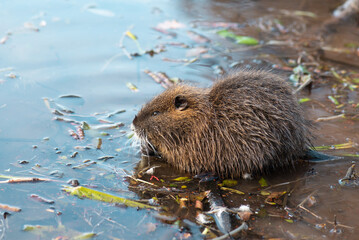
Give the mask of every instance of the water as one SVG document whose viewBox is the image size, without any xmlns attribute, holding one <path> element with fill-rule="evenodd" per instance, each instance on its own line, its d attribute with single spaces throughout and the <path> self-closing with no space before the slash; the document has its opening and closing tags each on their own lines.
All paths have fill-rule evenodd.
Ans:
<svg viewBox="0 0 359 240">
<path fill-rule="evenodd" d="M 143 197 L 138 191 L 132 191 L 124 177 L 124 171 L 132 172 L 140 159 L 137 149 L 128 142 L 129 125 L 143 103 L 164 89 L 146 75 L 142 70 L 161 71 L 200 86 L 209 86 L 219 75 L 213 72 L 213 65 L 220 65 L 226 70 L 231 63 L 240 62 L 242 66 L 260 63 L 269 66 L 280 63 L 280 57 L 297 58 L 299 50 L 284 46 L 271 46 L 258 49 L 226 51 L 239 46 L 217 36 L 212 28 L 203 26 L 203 22 L 229 22 L 240 23 L 239 33 L 266 41 L 278 37 L 279 33 L 263 33 L 257 28 L 260 23 L 267 23 L 278 15 L 278 9 L 312 11 L 318 18 L 297 18 L 281 17 L 283 22 L 294 21 L 297 34 L 293 39 L 300 40 L 311 39 L 324 20 L 330 18 L 330 13 L 339 3 L 335 1 L 329 1 L 323 5 L 322 1 L 239 1 L 137 1 L 93 1 L 89 2 L 63 1 L 1 1 L 0 6 L 0 39 L 8 35 L 6 42 L 0 45 L 0 144 L 0 174 L 16 176 L 32 176 L 57 179 L 53 182 L 12 184 L 0 183 L 0 203 L 19 207 L 23 210 L 7 218 L 7 228 L 0 228 L 0 235 L 5 232 L 3 239 L 47 239 L 62 236 L 73 237 L 85 232 L 95 232 L 99 234 L 98 239 L 167 239 L 179 234 L 180 225 L 163 223 L 154 217 L 155 211 L 119 208 L 109 204 L 70 196 L 60 190 L 69 179 L 78 179 L 81 184 L 124 197 L 132 199 Z M 277 173 L 267 179 L 271 185 L 306 177 L 308 169 L 314 168 L 316 175 L 298 183 L 290 197 L 290 206 L 294 207 L 315 190 L 319 204 L 311 209 L 325 220 L 334 221 L 335 214 L 339 223 L 356 228 L 352 230 L 340 228 L 344 232 L 338 235 L 328 233 L 334 227 L 328 223 L 325 229 L 319 230 L 302 222 L 289 223 L 274 217 L 257 218 L 249 223 L 255 234 L 261 234 L 265 237 L 281 237 L 338 238 L 355 239 L 358 225 L 358 191 L 354 188 L 341 188 L 336 181 L 345 175 L 346 170 L 356 158 L 344 158 L 337 161 L 312 165 L 294 174 Z M 118 129 L 106 130 L 111 136 L 102 136 L 99 131 L 87 132 L 83 141 L 73 140 L 67 130 L 76 130 L 76 125 L 52 120 L 54 116 L 46 106 L 44 97 L 72 109 L 75 113 L 74 119 L 98 125 L 100 119 L 123 122 L 124 126 Z M 345 142 L 349 139 L 358 144 L 359 134 L 357 120 L 344 119 L 318 123 L 316 145 L 330 145 Z M 322 105 L 313 101 L 304 104 L 308 118 L 315 120 L 319 117 L 334 115 L 321 106 L 333 108 L 327 98 L 336 82 L 324 77 L 315 82 L 311 97 Z M 166 51 L 153 57 L 146 55 L 129 59 L 121 48 L 121 41 L 129 53 L 138 52 L 135 41 L 122 35 L 127 29 L 136 35 L 142 49 L 149 50 L 159 45 L 174 41 L 189 45 L 189 49 L 166 45 Z M 183 29 L 167 30 L 178 34 L 176 39 L 151 29 L 159 23 L 174 19 L 187 26 Z M 197 61 L 190 64 L 163 61 L 163 58 L 180 59 L 193 59 L 188 50 L 200 46 L 209 50 Z M 340 39 L 357 42 L 355 31 L 350 26 L 340 32 L 342 39 L 336 35 L 326 41 L 334 45 L 341 45 Z M 55 228 L 40 235 L 22 231 L 24 224 L 51 226 Z M 248 196 L 229 195 L 227 204 L 233 208 L 248 201 Z M 198 43 L 187 36 L 187 30 L 193 30 L 209 38 L 212 42 Z M 257 191 L 258 180 L 242 181 L 238 189 L 249 192 Z M 29 198 L 32 193 L 55 201 L 54 205 L 43 204 Z M 357 153 L 357 147 L 329 152 L 335 155 Z M 87 159 L 98 162 L 79 170 L 71 168 L 82 163 Z M 359 102 L 357 90 L 348 93 L 349 98 L 354 104 Z M 200 238 L 199 226 L 191 226 L 193 238 Z M 167 177 L 183 176 L 167 166 Z M 260 208 L 264 198 L 259 196 L 251 208 Z M 137 86 L 139 91 L 134 93 L 125 86 L 129 82 Z M 127 111 L 106 119 L 107 114 L 122 109 Z M 103 139 L 101 150 L 95 150 L 98 136 Z M 80 99 L 59 98 L 67 94 L 80 95 Z M 73 147 L 91 145 L 93 149 L 82 151 Z M 105 161 L 96 159 L 109 154 L 115 158 Z M 79 151 L 77 158 L 69 158 L 74 151 Z M 179 207 L 173 202 L 167 200 L 174 210 Z M 187 218 L 194 223 L 194 216 L 192 212 Z M 29 164 L 18 164 L 19 160 L 28 160 Z M 282 212 L 279 207 L 268 210 Z M 309 97 L 304 90 L 301 97 Z M 17 78 L 8 77 L 12 72 Z"/>
</svg>

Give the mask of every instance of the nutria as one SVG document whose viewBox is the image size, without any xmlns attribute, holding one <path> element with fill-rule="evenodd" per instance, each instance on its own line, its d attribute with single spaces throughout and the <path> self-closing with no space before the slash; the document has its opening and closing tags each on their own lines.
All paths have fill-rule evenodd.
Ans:
<svg viewBox="0 0 359 240">
<path fill-rule="evenodd" d="M 153 99 L 141 109 L 133 121 L 133 130 L 141 142 L 142 153 L 157 153 L 174 166 L 182 170 L 196 174 L 203 172 L 213 172 L 223 177 L 242 177 L 247 173 L 262 173 L 268 170 L 293 165 L 295 161 L 304 155 L 311 143 L 310 122 L 305 119 L 289 84 L 284 81 L 280 76 L 266 71 L 250 70 L 242 70 L 231 74 L 219 80 L 210 88 L 201 88 L 180 84 L 168 89 Z"/>
</svg>

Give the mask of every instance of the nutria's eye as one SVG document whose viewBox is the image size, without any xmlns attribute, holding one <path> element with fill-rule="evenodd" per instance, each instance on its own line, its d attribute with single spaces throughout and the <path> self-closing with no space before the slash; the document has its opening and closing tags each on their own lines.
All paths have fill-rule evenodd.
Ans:
<svg viewBox="0 0 359 240">
<path fill-rule="evenodd" d="M 154 111 L 152 114 L 152 116 L 155 116 L 159 114 L 159 111 Z"/>
</svg>

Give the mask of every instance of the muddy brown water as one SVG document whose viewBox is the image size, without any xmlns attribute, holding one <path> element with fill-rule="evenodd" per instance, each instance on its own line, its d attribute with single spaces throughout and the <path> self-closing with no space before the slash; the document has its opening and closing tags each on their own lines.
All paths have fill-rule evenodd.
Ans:
<svg viewBox="0 0 359 240">
<path fill-rule="evenodd" d="M 297 59 L 300 51 L 286 45 L 274 45 L 257 48 L 247 48 L 217 36 L 213 22 L 236 23 L 236 33 L 256 37 L 262 43 L 275 39 L 285 41 L 290 39 L 294 42 L 308 41 L 313 38 L 341 1 L 268 1 L 155 1 L 138 0 L 134 1 L 30 1 L 1 1 L 0 6 L 0 121 L 0 175 L 44 177 L 57 180 L 52 182 L 10 184 L 0 183 L 0 203 L 20 207 L 22 211 L 0 220 L 0 239 L 67 239 L 86 232 L 97 232 L 97 239 L 169 239 L 181 237 L 181 224 L 159 221 L 154 211 L 117 207 L 113 205 L 68 195 L 60 190 L 69 179 L 77 179 L 83 185 L 131 199 L 154 196 L 132 189 L 125 178 L 126 172 L 131 173 L 141 158 L 137 147 L 130 144 L 127 136 L 132 119 L 143 103 L 164 89 L 145 74 L 142 70 L 160 71 L 200 86 L 209 86 L 220 75 L 215 70 L 220 66 L 227 71 L 233 65 L 272 68 L 274 64 L 282 64 L 284 59 Z M 265 205 L 263 196 L 251 197 L 248 193 L 259 191 L 258 179 L 242 181 L 235 188 L 244 191 L 245 195 L 226 194 L 225 200 L 229 207 L 237 207 L 243 204 L 250 204 L 253 211 L 267 210 L 265 216 L 259 214 L 249 221 L 251 232 L 246 238 L 321 239 L 331 238 L 346 239 L 357 239 L 359 224 L 359 190 L 354 187 L 341 187 L 338 183 L 356 157 L 344 157 L 335 161 L 306 165 L 301 170 L 285 172 L 279 171 L 266 177 L 268 184 L 293 183 L 274 190 L 279 191 L 293 191 L 288 198 L 288 207 L 295 207 L 314 191 L 317 204 L 309 209 L 322 219 L 305 214 L 311 221 L 296 220 L 292 223 L 284 220 L 282 207 Z M 336 108 L 328 99 L 337 83 L 334 77 L 316 77 L 310 96 L 305 89 L 300 94 L 300 98 L 309 97 L 313 100 L 302 104 L 311 120 L 340 113 L 341 108 Z M 359 141 L 359 125 L 357 120 L 338 119 L 317 123 L 315 146 L 332 145 L 351 141 L 356 145 Z M 76 113 L 65 116 L 80 122 L 85 121 L 91 124 L 100 124 L 99 119 L 125 123 L 120 129 L 102 130 L 110 136 L 101 135 L 101 131 L 85 131 L 85 139 L 81 141 L 72 139 L 68 130 L 76 131 L 76 124 L 51 120 L 56 116 L 50 112 L 45 102 L 58 109 L 60 103 Z M 321 43 L 341 48 L 344 43 L 358 43 L 357 27 L 349 22 Z M 127 29 L 136 35 L 142 49 L 149 50 L 159 45 L 174 42 L 187 44 L 189 48 L 166 45 L 166 51 L 152 57 L 148 55 L 128 58 L 121 47 L 121 42 L 129 53 L 139 52 L 135 42 L 128 37 L 123 38 L 123 34 Z M 176 19 L 184 28 L 167 30 L 177 34 L 176 38 L 151 29 L 160 23 Z M 199 233 L 204 229 L 194 222 L 194 216 L 187 216 L 187 221 L 194 239 L 205 238 Z M 358 90 L 350 91 L 344 90 L 335 95 L 347 96 L 346 103 L 359 104 Z M 24 225 L 37 225 L 54 227 L 39 234 L 23 231 Z M 326 151 L 333 155 L 358 154 L 358 147 Z M 206 37 L 208 42 L 199 43 L 189 37 L 186 31 L 194 31 Z M 31 193 L 56 201 L 51 205 L 41 203 L 30 198 Z M 184 175 L 167 166 L 163 170 L 168 179 Z M 287 33 L 276 32 L 272 21 L 277 18 L 286 27 Z M 352 66 L 340 64 L 327 60 L 329 65 L 350 71 L 359 71 Z M 316 18 L 295 16 L 294 10 L 309 11 L 316 14 Z M 197 61 L 188 64 L 163 60 L 163 58 L 190 60 L 197 57 Z M 71 168 L 83 164 L 88 159 L 98 163 L 79 169 Z M 332 233 L 334 216 L 339 224 L 337 233 Z M 140 90 L 134 93 L 125 85 L 130 82 Z M 95 149 L 99 136 L 103 141 L 101 150 Z M 76 150 L 75 146 L 92 146 L 91 150 Z M 82 98 L 59 98 L 68 94 L 75 94 Z M 103 162 L 97 158 L 109 155 L 115 157 Z M 108 118 L 108 114 L 122 109 L 127 110 Z M 199 46 L 208 51 L 198 57 Z M 176 210 L 177 202 L 171 201 L 169 206 Z M 76 151 L 80 152 L 76 158 L 69 157 Z M 291 71 L 279 71 L 287 77 Z M 24 159 L 28 164 L 19 164 Z M 349 111 L 358 111 L 355 107 Z"/>
</svg>

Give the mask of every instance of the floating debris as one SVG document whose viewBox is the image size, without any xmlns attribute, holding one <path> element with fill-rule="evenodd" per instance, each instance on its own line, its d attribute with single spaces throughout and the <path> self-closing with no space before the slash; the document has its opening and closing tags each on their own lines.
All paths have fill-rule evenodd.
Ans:
<svg viewBox="0 0 359 240">
<path fill-rule="evenodd" d="M 28 177 L 16 177 L 10 176 L 0 175 L 0 178 L 6 178 L 9 180 L 1 181 L 0 182 L 1 183 L 30 183 L 41 182 L 52 181 L 54 180 L 44 178 Z"/>
<path fill-rule="evenodd" d="M 12 72 L 8 74 L 7 73 L 6 77 L 14 79 L 18 77 L 17 76 L 15 73 Z"/>
<path fill-rule="evenodd" d="M 5 44 L 8 39 L 9 39 L 8 35 L 5 36 L 0 39 L 0 44 Z"/>
<path fill-rule="evenodd" d="M 110 113 L 105 117 L 110 118 L 115 115 L 126 112 L 126 110 L 124 109 L 120 109 L 122 110 L 118 110 L 114 112 Z"/>
<path fill-rule="evenodd" d="M 115 157 L 113 156 L 101 156 L 103 157 L 99 157 L 98 160 L 107 161 L 108 159 L 112 159 Z"/>
<path fill-rule="evenodd" d="M 304 103 L 312 100 L 309 98 L 302 98 L 297 101 L 300 103 Z"/>
<path fill-rule="evenodd" d="M 97 130 L 105 130 L 118 128 L 123 126 L 125 125 L 121 122 L 116 122 L 118 123 L 110 124 L 106 124 L 94 125 L 90 125 L 90 129 Z"/>
<path fill-rule="evenodd" d="M 344 113 L 342 114 L 337 115 L 326 117 L 321 117 L 316 119 L 315 122 L 320 122 L 325 121 L 334 120 L 342 118 L 345 118 L 345 114 Z"/>
<path fill-rule="evenodd" d="M 81 124 L 81 122 L 74 120 L 70 118 L 58 117 L 54 117 L 53 119 L 54 121 L 58 121 L 62 122 L 69 123 Z"/>
<path fill-rule="evenodd" d="M 172 37 L 176 37 L 177 35 L 176 33 L 172 32 L 162 29 L 155 27 L 152 28 L 152 29 L 159 32 Z"/>
<path fill-rule="evenodd" d="M 156 29 L 166 30 L 171 29 L 176 29 L 185 28 L 186 26 L 186 25 L 181 23 L 176 20 L 169 20 L 165 21 L 161 23 L 159 23 L 156 27 Z"/>
<path fill-rule="evenodd" d="M 86 167 L 90 166 L 94 164 L 98 164 L 94 161 L 90 161 L 92 162 L 88 162 L 83 164 L 77 165 L 72 167 L 72 169 L 82 169 Z"/>
<path fill-rule="evenodd" d="M 141 55 L 145 53 L 145 52 L 141 47 L 138 40 L 137 36 L 134 35 L 131 31 L 127 30 L 124 34 L 128 37 L 134 41 L 137 47 L 139 52 L 138 55 Z"/>
<path fill-rule="evenodd" d="M 5 204 L 0 204 L 0 209 L 2 209 L 6 211 L 19 212 L 21 211 L 21 208 L 16 207 Z"/>
<path fill-rule="evenodd" d="M 132 92 L 138 92 L 139 90 L 133 83 L 127 82 L 126 85 Z"/>
<path fill-rule="evenodd" d="M 88 5 L 90 6 L 85 7 L 85 10 L 89 12 L 100 16 L 109 17 L 114 17 L 115 15 L 116 14 L 112 12 L 112 11 L 104 9 L 99 9 L 95 7 L 97 6 L 93 5 Z"/>
<path fill-rule="evenodd" d="M 18 163 L 21 164 L 28 164 L 30 162 L 26 160 L 19 160 Z"/>
<path fill-rule="evenodd" d="M 164 44 L 167 45 L 179 47 L 184 48 L 188 48 L 190 47 L 186 44 L 179 42 L 168 42 Z"/>
<path fill-rule="evenodd" d="M 226 29 L 218 31 L 217 30 L 217 34 L 222 37 L 227 38 L 229 38 L 235 40 L 237 44 L 252 45 L 258 45 L 258 40 L 252 37 L 247 36 L 243 36 L 235 34 L 236 33 L 231 32 Z"/>
<path fill-rule="evenodd" d="M 246 194 L 244 192 L 234 189 L 226 187 L 220 187 L 221 190 L 223 190 L 227 191 L 241 195 Z"/>
<path fill-rule="evenodd" d="M 336 105 L 339 105 L 339 103 L 337 99 L 333 96 L 328 96 L 328 99 L 333 103 Z"/>
<path fill-rule="evenodd" d="M 69 131 L 68 129 L 68 131 L 71 137 L 72 136 L 75 140 L 79 140 L 80 138 L 77 133 L 70 129 Z"/>
<path fill-rule="evenodd" d="M 344 178 L 340 179 L 338 181 L 340 185 L 344 186 L 348 186 L 350 187 L 355 186 L 359 186 L 359 175 L 356 173 L 355 168 L 355 164 L 352 164 L 348 169 L 346 174 Z"/>
<path fill-rule="evenodd" d="M 170 78 L 165 74 L 167 73 L 159 72 L 152 72 L 149 70 L 144 70 L 144 72 L 150 76 L 154 81 L 162 85 L 166 89 L 173 86 L 179 82 L 181 81 L 177 78 Z"/>
<path fill-rule="evenodd" d="M 89 232 L 87 233 L 83 233 L 79 235 L 74 237 L 73 239 L 76 240 L 83 240 L 97 237 L 98 235 L 98 234 L 93 232 Z"/>
<path fill-rule="evenodd" d="M 217 28 L 230 28 L 235 29 L 239 28 L 240 24 L 239 23 L 229 22 L 204 22 L 206 21 L 200 22 L 199 21 L 194 23 L 197 25 L 206 27 Z"/>
<path fill-rule="evenodd" d="M 102 138 L 97 138 L 97 142 L 96 149 L 101 149 L 102 143 Z"/>
<path fill-rule="evenodd" d="M 269 194 L 265 201 L 265 203 L 272 205 L 276 205 L 277 204 L 282 205 L 283 201 L 280 199 L 283 195 L 287 193 L 288 192 L 285 191 L 281 192 L 273 192 Z"/>
<path fill-rule="evenodd" d="M 262 177 L 260 177 L 262 178 L 258 181 L 261 187 L 267 187 L 268 185 L 267 181 Z"/>
<path fill-rule="evenodd" d="M 82 97 L 78 95 L 69 94 L 67 95 L 62 95 L 58 97 L 60 98 L 82 98 Z"/>
<path fill-rule="evenodd" d="M 81 186 L 76 187 L 64 186 L 63 191 L 67 192 L 72 195 L 81 198 L 88 198 L 88 199 L 100 201 L 110 203 L 119 203 L 124 204 L 129 207 L 139 208 L 150 209 L 158 209 L 158 207 L 149 205 L 147 204 L 140 203 L 129 199 L 123 198 L 106 193 L 105 193 L 88 188 Z"/>
<path fill-rule="evenodd" d="M 77 134 L 79 138 L 79 140 L 84 140 L 85 134 L 83 129 L 79 124 L 76 128 Z"/>
<path fill-rule="evenodd" d="M 194 41 L 198 43 L 205 43 L 210 42 L 210 39 L 193 31 L 187 31 L 187 34 L 189 37 L 190 38 Z"/>
<path fill-rule="evenodd" d="M 74 187 L 76 187 L 80 185 L 79 181 L 76 179 L 70 179 L 67 183 Z"/>
<path fill-rule="evenodd" d="M 186 51 L 186 57 L 194 57 L 198 58 L 201 55 L 208 52 L 209 50 L 209 49 L 205 47 L 199 46 L 200 47 L 195 47 L 190 49 Z"/>
<path fill-rule="evenodd" d="M 187 182 L 193 180 L 191 178 L 187 177 L 179 177 L 171 180 L 174 180 L 172 181 L 183 182 Z"/>
<path fill-rule="evenodd" d="M 52 200 L 50 200 L 35 194 L 31 194 L 30 197 L 32 199 L 39 202 L 49 204 L 53 204 L 56 203 Z"/>
<path fill-rule="evenodd" d="M 35 25 L 33 23 L 29 22 L 25 22 L 24 25 L 25 28 L 33 31 L 38 32 L 39 30 L 39 28 L 35 27 Z"/>
<path fill-rule="evenodd" d="M 237 185 L 238 185 L 238 181 L 236 180 L 230 179 L 226 179 L 224 180 L 223 180 L 221 184 L 217 184 L 221 187 L 233 187 Z"/>
</svg>

